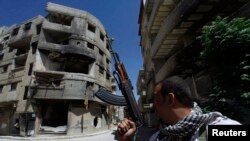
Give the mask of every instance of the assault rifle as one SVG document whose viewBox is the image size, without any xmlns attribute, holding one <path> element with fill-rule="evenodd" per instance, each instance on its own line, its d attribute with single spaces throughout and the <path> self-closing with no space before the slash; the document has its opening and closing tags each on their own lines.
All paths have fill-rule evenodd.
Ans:
<svg viewBox="0 0 250 141">
<path fill-rule="evenodd" d="M 143 117 L 142 116 L 140 112 L 133 93 L 133 88 L 130 80 L 125 69 L 125 67 L 122 62 L 121 62 L 117 53 L 113 51 L 112 47 L 111 43 L 112 44 L 113 39 L 111 39 L 107 37 L 108 46 L 115 62 L 115 71 L 113 71 L 113 75 L 121 92 L 123 96 L 120 96 L 111 94 L 111 92 L 104 88 L 100 88 L 95 95 L 100 99 L 103 101 L 112 105 L 121 106 L 127 106 L 128 113 L 129 115 L 132 119 L 136 123 L 137 127 L 143 125 L 144 123 Z"/>
</svg>

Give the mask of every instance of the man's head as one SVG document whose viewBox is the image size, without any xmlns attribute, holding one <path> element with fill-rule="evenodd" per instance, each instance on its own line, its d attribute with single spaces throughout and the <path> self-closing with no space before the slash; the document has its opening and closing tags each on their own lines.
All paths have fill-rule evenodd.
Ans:
<svg viewBox="0 0 250 141">
<path fill-rule="evenodd" d="M 193 105 L 192 97 L 191 95 L 191 91 L 188 84 L 187 85 L 186 81 L 181 78 L 177 76 L 173 76 L 168 78 L 163 81 L 162 85 L 161 94 L 164 96 L 168 95 L 169 93 L 173 93 L 177 99 L 178 99 L 180 103 L 188 107 L 192 107 Z"/>
<path fill-rule="evenodd" d="M 174 118 L 180 118 L 186 114 L 188 112 L 189 112 L 193 105 L 193 101 L 191 96 L 191 92 L 189 87 L 187 83 L 181 78 L 176 76 L 172 76 L 159 83 L 155 86 L 154 95 L 154 105 L 156 112 L 160 118 L 166 122 L 170 121 Z"/>
</svg>

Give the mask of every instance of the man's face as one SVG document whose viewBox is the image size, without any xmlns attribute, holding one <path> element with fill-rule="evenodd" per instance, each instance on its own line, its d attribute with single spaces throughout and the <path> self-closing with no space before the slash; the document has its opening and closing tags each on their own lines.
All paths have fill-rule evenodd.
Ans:
<svg viewBox="0 0 250 141">
<path fill-rule="evenodd" d="M 165 112 L 166 114 L 167 106 L 165 101 L 166 96 L 164 97 L 161 93 L 161 89 L 162 85 L 160 84 L 158 84 L 157 86 L 156 84 L 153 95 L 154 101 L 154 108 L 157 115 L 158 117 L 159 115 L 159 118 L 163 119 Z"/>
</svg>

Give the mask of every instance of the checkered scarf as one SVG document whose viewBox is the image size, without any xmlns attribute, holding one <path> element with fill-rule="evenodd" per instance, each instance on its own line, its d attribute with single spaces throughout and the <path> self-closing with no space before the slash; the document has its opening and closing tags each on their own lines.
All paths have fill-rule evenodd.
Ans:
<svg viewBox="0 0 250 141">
<path fill-rule="evenodd" d="M 216 118 L 222 116 L 222 114 L 218 112 L 212 112 L 205 114 L 203 114 L 199 106 L 198 106 L 195 102 L 192 110 L 191 113 L 176 124 L 175 125 L 171 125 L 161 124 L 160 127 L 160 132 L 157 137 L 156 141 L 181 141 L 189 139 L 190 135 L 191 135 L 200 127 L 205 123 L 206 123 L 211 120 Z"/>
</svg>

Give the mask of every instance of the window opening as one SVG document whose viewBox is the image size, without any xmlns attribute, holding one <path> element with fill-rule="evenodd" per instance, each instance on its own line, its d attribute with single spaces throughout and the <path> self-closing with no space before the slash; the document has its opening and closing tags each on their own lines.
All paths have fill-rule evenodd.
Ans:
<svg viewBox="0 0 250 141">
<path fill-rule="evenodd" d="M 15 83 L 11 83 L 11 90 L 9 91 L 15 91 L 17 87 L 17 83 L 18 84 L 16 81 Z"/>
<path fill-rule="evenodd" d="M 99 53 L 102 57 L 104 54 L 104 52 L 103 51 L 99 49 Z"/>
<path fill-rule="evenodd" d="M 109 80 L 110 80 L 110 74 L 108 73 L 106 73 L 106 79 Z"/>
<path fill-rule="evenodd" d="M 30 63 L 29 68 L 28 75 L 30 76 L 32 74 L 33 68 L 33 63 Z"/>
<path fill-rule="evenodd" d="M 13 67 L 17 68 L 24 67 L 26 62 L 27 56 L 29 55 L 22 55 L 14 58 L 16 59 L 14 60 L 15 62 L 15 66 Z"/>
<path fill-rule="evenodd" d="M 37 36 L 39 34 L 40 34 L 42 26 L 42 24 L 38 24 L 36 27 Z"/>
<path fill-rule="evenodd" d="M 106 61 L 106 62 L 108 66 L 110 62 L 107 58 Z"/>
<path fill-rule="evenodd" d="M 31 44 L 32 48 L 32 54 L 35 54 L 37 49 L 38 42 L 34 42 Z"/>
<path fill-rule="evenodd" d="M 7 72 L 8 68 L 8 65 L 4 65 L 6 66 L 2 66 L 2 71 L 0 72 L 4 73 Z"/>
<path fill-rule="evenodd" d="M 95 117 L 93 121 L 93 125 L 96 127 L 98 124 L 98 117 Z"/>
<path fill-rule="evenodd" d="M 17 28 L 13 29 L 12 34 L 12 36 L 14 36 L 18 34 L 19 28 L 18 26 Z"/>
<path fill-rule="evenodd" d="M 31 28 L 32 22 L 28 22 L 30 23 L 26 23 L 24 26 L 24 30 L 29 30 Z"/>
<path fill-rule="evenodd" d="M 24 97 L 23 98 L 24 100 L 27 99 L 29 89 L 28 88 L 30 87 L 26 86 L 25 85 Z"/>
<path fill-rule="evenodd" d="M 72 60 L 68 59 L 70 60 L 65 61 L 64 66 L 65 70 L 63 71 L 77 73 L 81 73 L 88 74 L 89 68 L 89 64 L 86 62 L 82 62 L 79 60 Z"/>
<path fill-rule="evenodd" d="M 69 40 L 67 39 L 66 39 L 62 41 L 63 46 L 64 45 L 68 45 L 69 44 Z"/>
<path fill-rule="evenodd" d="M 0 61 L 3 60 L 4 54 L 0 54 Z"/>
<path fill-rule="evenodd" d="M 0 95 L 3 91 L 3 85 L 0 85 Z"/>
<path fill-rule="evenodd" d="M 88 24 L 88 30 L 94 33 L 95 33 L 96 27 L 93 25 L 89 23 Z"/>
<path fill-rule="evenodd" d="M 68 115 L 68 110 L 69 104 L 68 102 L 52 101 L 46 101 L 42 103 L 41 104 L 41 108 L 42 120 L 42 124 L 40 125 L 45 126 L 56 127 L 60 126 L 67 125 Z"/>
<path fill-rule="evenodd" d="M 104 74 L 104 68 L 100 66 L 99 67 L 99 72 L 100 74 Z"/>
<path fill-rule="evenodd" d="M 5 36 L 7 37 L 4 37 L 4 41 L 7 41 L 9 38 L 9 36 Z"/>
<path fill-rule="evenodd" d="M 110 50 L 108 43 L 106 45 L 107 50 Z M 107 40 L 107 42 L 108 42 L 108 41 Z"/>
<path fill-rule="evenodd" d="M 27 46 L 17 46 L 19 47 L 15 46 L 11 46 L 9 50 L 9 52 L 11 52 L 16 49 L 17 49 L 17 51 L 15 55 L 18 55 L 16 56 L 27 53 L 29 49 L 29 47 Z"/>
<path fill-rule="evenodd" d="M 94 50 L 94 44 L 87 42 L 87 47 L 93 50 Z"/>
<path fill-rule="evenodd" d="M 62 25 L 71 26 L 71 23 L 73 19 L 73 17 L 61 14 L 55 13 L 57 14 L 52 14 L 48 15 L 48 20 L 53 23 L 62 24 Z"/>
<path fill-rule="evenodd" d="M 104 36 L 100 31 L 100 38 L 103 42 L 104 40 Z"/>
</svg>

